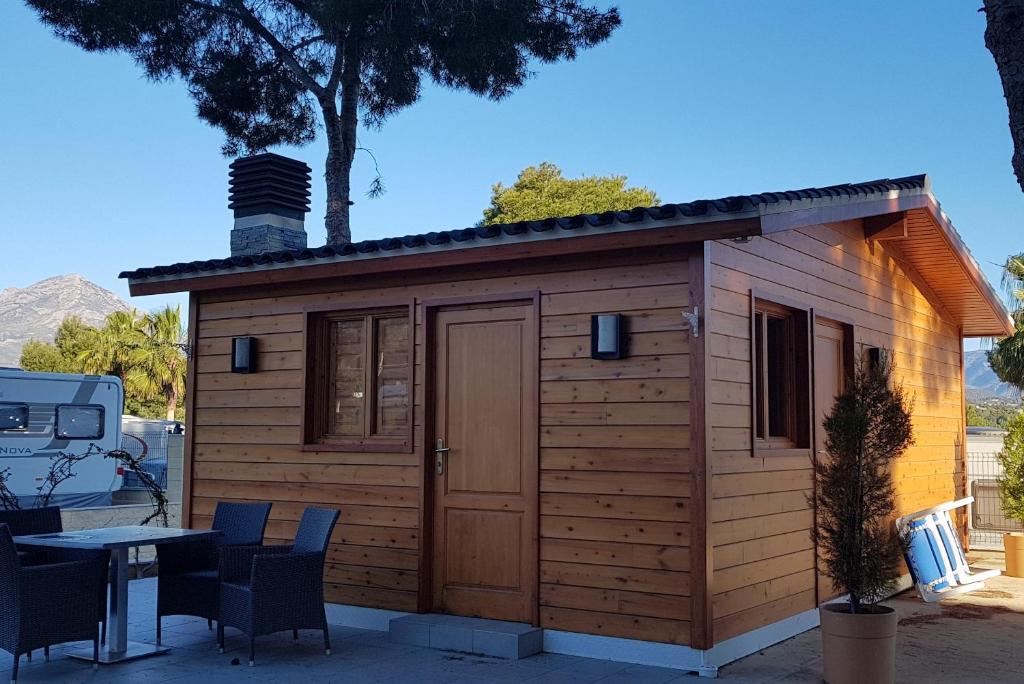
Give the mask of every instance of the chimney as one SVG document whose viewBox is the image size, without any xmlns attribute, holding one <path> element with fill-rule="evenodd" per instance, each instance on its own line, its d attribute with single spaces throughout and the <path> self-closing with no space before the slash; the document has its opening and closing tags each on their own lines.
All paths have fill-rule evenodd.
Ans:
<svg viewBox="0 0 1024 684">
<path fill-rule="evenodd" d="M 264 153 L 253 156 L 240 158 L 231 163 L 229 177 L 229 208 L 234 211 L 234 225 L 230 238 L 232 256 L 252 256 L 271 251 L 302 249 L 307 246 L 307 236 L 304 227 L 304 218 L 309 209 L 310 167 L 303 162 L 272 153 Z"/>
</svg>

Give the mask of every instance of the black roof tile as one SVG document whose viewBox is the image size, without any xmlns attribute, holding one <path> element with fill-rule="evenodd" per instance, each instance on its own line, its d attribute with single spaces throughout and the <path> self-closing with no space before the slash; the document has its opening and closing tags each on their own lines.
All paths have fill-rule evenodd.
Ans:
<svg viewBox="0 0 1024 684">
<path fill-rule="evenodd" d="M 364 241 L 358 243 L 265 253 L 258 255 L 194 261 L 121 272 L 119 277 L 135 280 L 192 273 L 208 273 L 221 270 L 340 257 L 401 249 L 412 249 L 493 239 L 503 236 L 520 236 L 531 232 L 574 231 L 588 226 L 598 228 L 622 224 L 626 225 L 643 221 L 669 221 L 680 216 L 688 218 L 707 216 L 712 210 L 722 214 L 729 214 L 785 201 L 827 198 L 858 197 L 884 192 L 925 188 L 926 178 L 923 174 L 907 177 L 777 192 L 735 196 L 650 207 L 638 207 L 633 209 L 494 225 Z"/>
</svg>

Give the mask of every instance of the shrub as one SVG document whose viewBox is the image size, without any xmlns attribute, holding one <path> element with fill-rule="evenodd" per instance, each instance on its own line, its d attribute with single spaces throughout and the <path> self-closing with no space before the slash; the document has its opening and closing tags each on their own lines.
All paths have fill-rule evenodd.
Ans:
<svg viewBox="0 0 1024 684">
<path fill-rule="evenodd" d="M 1003 448 L 997 457 L 1004 473 L 998 480 L 999 484 L 1002 508 L 1007 517 L 1024 522 L 1024 411 L 1018 413 L 1005 425 L 1008 432 L 1004 440 Z"/>
<path fill-rule="evenodd" d="M 890 466 L 913 441 L 910 408 L 901 384 L 892 382 L 892 362 L 889 354 L 882 353 L 882 361 L 873 368 L 867 359 L 859 366 L 823 423 L 827 455 L 816 462 L 818 524 L 811 533 L 823 557 L 824 571 L 831 579 L 836 590 L 848 594 L 851 613 L 869 612 L 871 606 L 892 592 L 899 576 L 903 541 L 894 531 L 895 497 Z"/>
</svg>

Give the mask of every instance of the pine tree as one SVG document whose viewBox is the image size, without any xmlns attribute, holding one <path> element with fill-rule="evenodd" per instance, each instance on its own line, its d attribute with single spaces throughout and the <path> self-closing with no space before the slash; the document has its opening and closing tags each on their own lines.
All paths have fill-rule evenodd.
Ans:
<svg viewBox="0 0 1024 684">
<path fill-rule="evenodd" d="M 913 442 L 910 407 L 901 384 L 894 384 L 892 377 L 893 364 L 888 354 L 883 352 L 881 361 L 874 368 L 867 359 L 859 366 L 823 423 L 827 456 L 816 461 L 818 526 L 812 529 L 812 536 L 823 557 L 825 574 L 830 577 L 836 590 L 848 594 L 851 612 L 860 613 L 892 592 L 899 576 L 903 541 L 894 531 L 895 495 L 890 469 L 892 464 Z"/>
<path fill-rule="evenodd" d="M 56 35 L 89 51 L 119 51 L 131 55 L 151 80 L 182 79 L 196 103 L 198 116 L 226 133 L 225 154 L 261 151 L 280 144 L 299 145 L 315 140 L 321 122 L 327 145 L 325 176 L 327 195 L 326 225 L 329 245 L 350 242 L 350 171 L 358 147 L 357 132 L 360 116 L 372 127 L 420 99 L 424 77 L 440 85 L 499 100 L 517 90 L 533 73 L 533 64 L 575 59 L 578 52 L 604 42 L 621 22 L 616 7 L 599 10 L 580 0 L 335 0 L 329 2 L 290 0 L 27 0 Z M 378 177 L 370 192 L 382 190 Z"/>
</svg>

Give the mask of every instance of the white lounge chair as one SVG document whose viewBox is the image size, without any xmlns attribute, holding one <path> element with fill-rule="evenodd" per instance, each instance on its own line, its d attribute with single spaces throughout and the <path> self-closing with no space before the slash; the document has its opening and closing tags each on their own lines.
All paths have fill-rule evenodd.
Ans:
<svg viewBox="0 0 1024 684">
<path fill-rule="evenodd" d="M 985 581 L 1001 575 L 999 570 L 972 570 L 969 566 L 956 530 L 948 512 L 972 503 L 973 496 L 946 503 L 901 517 L 896 520 L 896 529 L 908 536 L 908 544 L 905 556 L 915 585 L 924 601 L 933 602 L 983 588 Z"/>
</svg>

